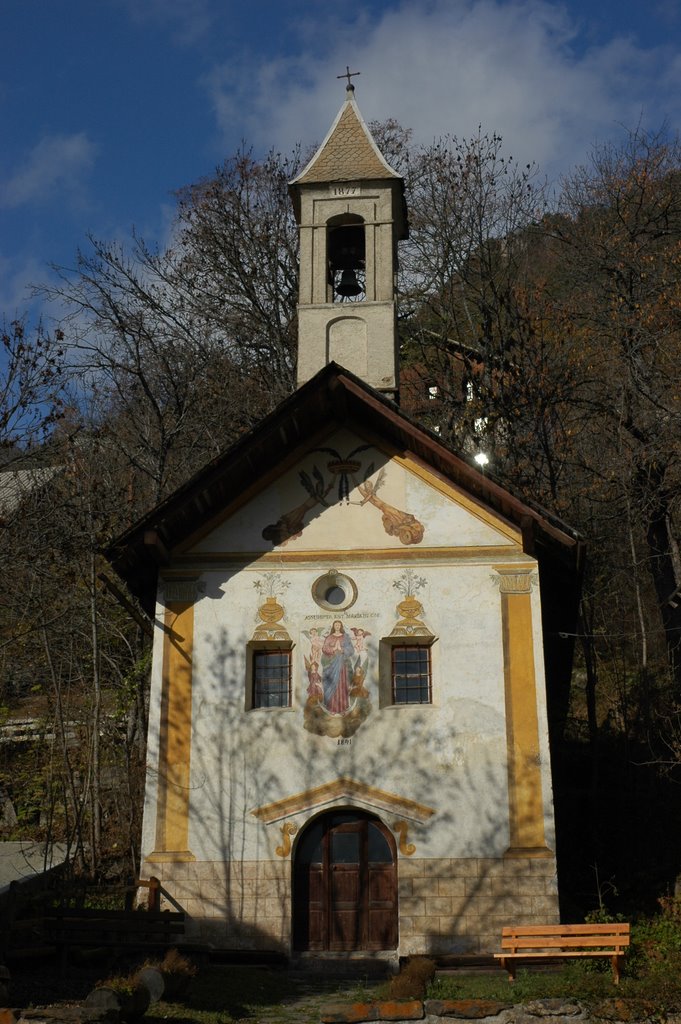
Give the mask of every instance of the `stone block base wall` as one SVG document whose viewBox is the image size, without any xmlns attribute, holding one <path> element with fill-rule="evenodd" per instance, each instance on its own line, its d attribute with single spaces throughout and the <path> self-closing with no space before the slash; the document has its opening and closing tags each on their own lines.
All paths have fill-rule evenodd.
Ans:
<svg viewBox="0 0 681 1024">
<path fill-rule="evenodd" d="M 510 924 L 531 923 L 551 924 L 559 921 L 555 858 L 461 859 L 422 859 L 401 857 L 398 862 L 399 924 L 399 954 L 444 953 L 482 953 L 498 951 L 502 926 Z M 291 862 L 282 859 L 273 861 L 164 863 L 146 863 L 146 875 L 155 875 L 187 914 L 186 940 L 234 948 L 291 950 Z"/>
<path fill-rule="evenodd" d="M 145 862 L 143 870 L 147 876 L 154 875 L 160 879 L 162 885 L 186 913 L 185 936 L 187 941 L 235 949 L 263 949 L 289 952 L 291 940 L 291 866 L 288 860 L 271 861 L 160 863 Z"/>
<path fill-rule="evenodd" d="M 499 950 L 501 930 L 504 925 L 528 923 L 559 923 L 559 913 L 555 858 L 514 858 L 504 859 L 471 858 L 467 859 L 399 859 L 398 871 L 400 956 L 427 953 L 485 953 Z"/>
</svg>

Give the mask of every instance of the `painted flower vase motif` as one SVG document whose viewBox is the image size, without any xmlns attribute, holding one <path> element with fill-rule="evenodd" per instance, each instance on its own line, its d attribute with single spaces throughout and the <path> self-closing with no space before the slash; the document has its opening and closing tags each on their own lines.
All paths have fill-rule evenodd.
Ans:
<svg viewBox="0 0 681 1024">
<path fill-rule="evenodd" d="M 279 622 L 284 617 L 284 610 L 275 597 L 270 596 L 266 598 L 265 602 L 259 608 L 258 613 L 262 621 L 268 625 L 273 625 Z"/>
<path fill-rule="evenodd" d="M 423 607 L 419 601 L 413 596 L 409 595 L 402 600 L 397 606 L 397 611 L 403 621 L 410 622 L 419 622 L 420 618 L 423 614 Z"/>
</svg>

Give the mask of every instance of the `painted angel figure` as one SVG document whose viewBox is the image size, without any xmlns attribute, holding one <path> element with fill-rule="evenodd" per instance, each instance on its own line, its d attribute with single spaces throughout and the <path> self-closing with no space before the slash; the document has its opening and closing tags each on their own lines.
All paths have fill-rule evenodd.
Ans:
<svg viewBox="0 0 681 1024">
<path fill-rule="evenodd" d="M 323 639 L 317 627 L 311 627 L 309 631 L 303 631 L 304 635 L 308 638 L 310 645 L 310 659 L 320 664 L 323 645 Z"/>
<path fill-rule="evenodd" d="M 368 653 L 366 647 L 365 640 L 373 634 L 361 628 L 355 627 L 351 627 L 351 631 L 353 635 L 353 645 L 357 657 L 354 665 L 364 668 L 368 659 Z"/>
<path fill-rule="evenodd" d="M 366 675 L 366 671 L 369 654 L 366 647 L 366 639 L 371 636 L 371 633 L 359 627 L 351 627 L 351 631 L 353 635 L 353 645 L 355 653 L 352 686 L 350 693 L 351 697 L 368 697 L 368 693 L 364 686 L 364 682 Z"/>
<path fill-rule="evenodd" d="M 319 661 L 305 656 L 304 661 L 309 683 L 308 684 L 307 692 L 308 698 L 311 703 L 318 703 L 323 700 L 323 693 L 322 678 L 319 672 Z"/>
</svg>

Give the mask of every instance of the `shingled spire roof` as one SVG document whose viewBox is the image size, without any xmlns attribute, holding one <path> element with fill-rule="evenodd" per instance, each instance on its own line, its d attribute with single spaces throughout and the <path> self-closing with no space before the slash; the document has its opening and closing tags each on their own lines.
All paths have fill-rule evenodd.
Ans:
<svg viewBox="0 0 681 1024">
<path fill-rule="evenodd" d="M 354 87 L 347 86 L 346 99 L 322 144 L 302 172 L 292 181 L 291 185 L 312 184 L 336 181 L 349 181 L 365 179 L 401 179 L 400 175 L 389 165 L 381 153 L 364 121 L 354 98 Z"/>
</svg>

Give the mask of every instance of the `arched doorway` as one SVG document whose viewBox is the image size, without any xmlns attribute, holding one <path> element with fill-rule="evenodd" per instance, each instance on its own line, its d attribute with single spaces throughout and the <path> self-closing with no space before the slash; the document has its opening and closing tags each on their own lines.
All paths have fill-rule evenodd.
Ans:
<svg viewBox="0 0 681 1024">
<path fill-rule="evenodd" d="M 340 810 L 327 813 L 315 819 L 299 837 L 294 856 L 293 898 L 294 947 L 299 950 L 338 951 L 396 949 L 398 940 L 396 851 L 392 833 L 375 817 L 360 811 Z"/>
</svg>

